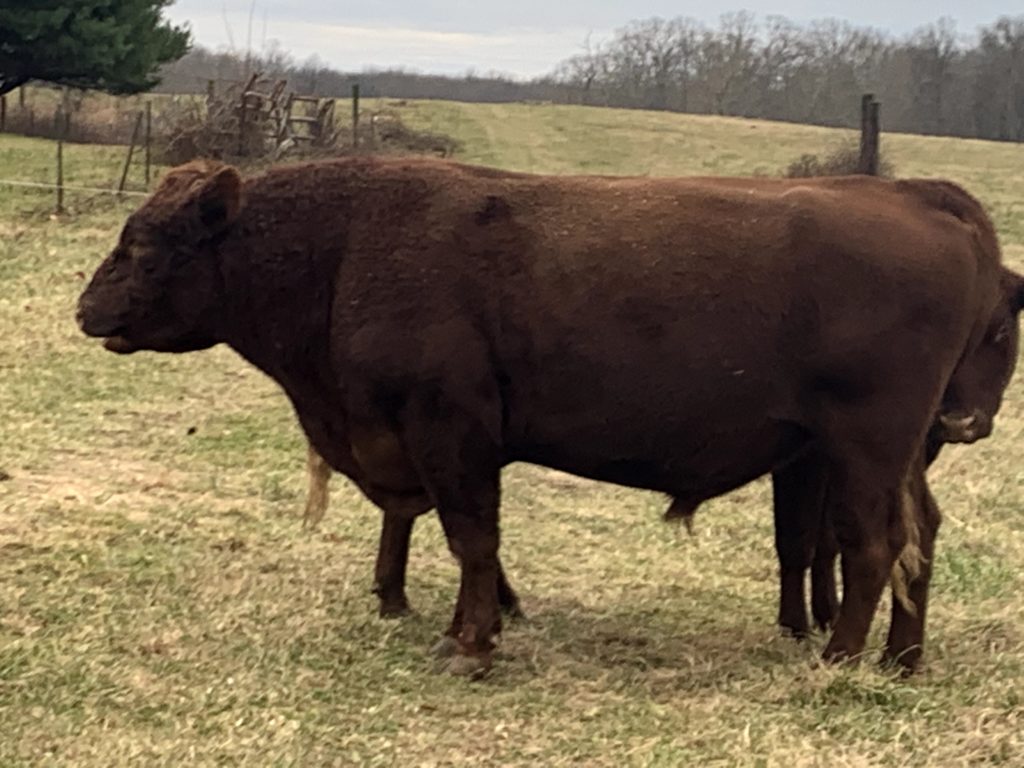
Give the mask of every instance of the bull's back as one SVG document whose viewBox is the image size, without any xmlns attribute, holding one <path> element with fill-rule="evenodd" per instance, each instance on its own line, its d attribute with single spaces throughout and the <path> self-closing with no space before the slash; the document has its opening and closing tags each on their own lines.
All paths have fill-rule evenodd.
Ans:
<svg viewBox="0 0 1024 768">
<path fill-rule="evenodd" d="M 706 182 L 608 185 L 578 189 L 576 202 L 550 200 L 534 229 L 536 250 L 526 255 L 523 278 L 505 285 L 501 338 L 507 367 L 524 375 L 507 374 L 507 437 L 521 457 L 619 482 L 634 476 L 639 484 L 667 488 L 691 475 L 696 483 L 727 487 L 772 469 L 781 458 L 822 433 L 835 405 L 877 398 L 916 372 L 935 370 L 918 399 L 935 399 L 939 380 L 955 361 L 954 347 L 965 338 L 966 293 L 959 289 L 973 276 L 972 254 L 950 243 L 948 230 L 899 206 L 899 195 L 886 188 L 868 193 L 809 185 L 773 185 L 766 190 Z M 582 209 L 589 220 L 571 223 L 552 212 Z M 954 339 L 949 350 L 935 350 L 937 340 Z M 602 462 L 608 454 L 620 457 L 615 464 Z M 569 457 L 552 446 L 571 446 Z"/>
</svg>

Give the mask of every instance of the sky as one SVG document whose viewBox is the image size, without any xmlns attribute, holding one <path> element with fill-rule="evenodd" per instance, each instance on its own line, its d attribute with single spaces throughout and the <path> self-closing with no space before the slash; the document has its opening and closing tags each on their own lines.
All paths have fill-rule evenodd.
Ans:
<svg viewBox="0 0 1024 768">
<path fill-rule="evenodd" d="M 967 35 L 1002 15 L 1020 15 L 1023 6 L 1014 0 L 742 0 L 736 3 L 678 0 L 632 0 L 626 3 L 592 0 L 505 0 L 500 3 L 466 0 L 177 0 L 165 13 L 175 23 L 188 22 L 197 43 L 209 48 L 245 51 L 250 38 L 253 50 L 275 43 L 301 61 L 314 55 L 330 66 L 347 71 L 394 68 L 433 73 L 452 74 L 497 72 L 523 78 L 549 73 L 558 62 L 580 51 L 587 37 L 599 42 L 633 19 L 688 16 L 713 25 L 723 11 L 747 10 L 762 18 L 776 13 L 799 23 L 828 17 L 901 34 L 945 16 L 954 19 L 960 32 Z"/>
</svg>

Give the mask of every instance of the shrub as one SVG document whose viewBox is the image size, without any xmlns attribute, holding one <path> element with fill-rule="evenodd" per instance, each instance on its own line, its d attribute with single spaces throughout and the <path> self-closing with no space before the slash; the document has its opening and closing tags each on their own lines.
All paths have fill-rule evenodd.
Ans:
<svg viewBox="0 0 1024 768">
<path fill-rule="evenodd" d="M 846 143 L 835 148 L 826 154 L 822 155 L 806 153 L 802 155 L 787 166 L 783 174 L 789 178 L 803 178 L 827 176 L 853 175 L 859 173 L 860 153 L 859 145 L 855 143 Z M 894 165 L 880 152 L 879 163 L 879 176 L 890 177 L 894 175 Z"/>
</svg>

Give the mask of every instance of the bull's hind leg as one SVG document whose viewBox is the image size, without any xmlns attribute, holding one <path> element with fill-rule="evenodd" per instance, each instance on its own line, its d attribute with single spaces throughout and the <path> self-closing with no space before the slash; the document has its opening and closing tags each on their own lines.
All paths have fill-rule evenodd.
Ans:
<svg viewBox="0 0 1024 768">
<path fill-rule="evenodd" d="M 930 491 L 923 471 L 912 477 L 911 496 L 914 503 L 914 513 L 911 522 L 917 526 L 919 541 L 919 558 L 909 568 L 917 574 L 908 579 L 902 601 L 894 592 L 890 629 L 883 658 L 884 662 L 900 664 L 907 672 L 912 672 L 920 663 L 923 653 L 928 595 L 936 535 L 941 521 L 941 515 L 936 501 Z M 910 556 L 917 556 L 918 552 L 911 552 Z"/>
<path fill-rule="evenodd" d="M 775 541 L 780 569 L 780 597 L 778 621 L 783 630 L 798 638 L 806 637 L 809 630 L 806 608 L 805 591 L 806 572 L 811 565 L 823 513 L 825 480 L 825 462 L 819 454 L 809 454 L 773 474 L 773 495 L 775 526 Z"/>
<path fill-rule="evenodd" d="M 866 640 L 882 591 L 892 572 L 893 566 L 906 541 L 905 530 L 900 521 L 901 488 L 878 488 L 870 474 L 830 471 L 827 499 L 842 557 L 843 597 L 836 626 L 822 656 L 828 661 L 840 661 L 857 658 L 863 652 Z"/>
</svg>

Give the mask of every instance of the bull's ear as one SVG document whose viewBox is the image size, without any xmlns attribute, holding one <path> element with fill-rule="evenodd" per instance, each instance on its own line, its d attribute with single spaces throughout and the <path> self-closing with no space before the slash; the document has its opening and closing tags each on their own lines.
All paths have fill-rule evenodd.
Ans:
<svg viewBox="0 0 1024 768">
<path fill-rule="evenodd" d="M 242 206 L 242 180 L 237 170 L 231 166 L 221 166 L 197 183 L 193 188 L 195 208 L 200 222 L 204 229 L 212 235 L 218 234 L 229 227 L 237 218 Z"/>
<path fill-rule="evenodd" d="M 1014 311 L 1019 312 L 1024 308 L 1024 277 L 1017 274 L 1013 273 L 1014 278 L 1013 283 L 1014 288 L 1013 295 L 1013 305 Z"/>
</svg>

